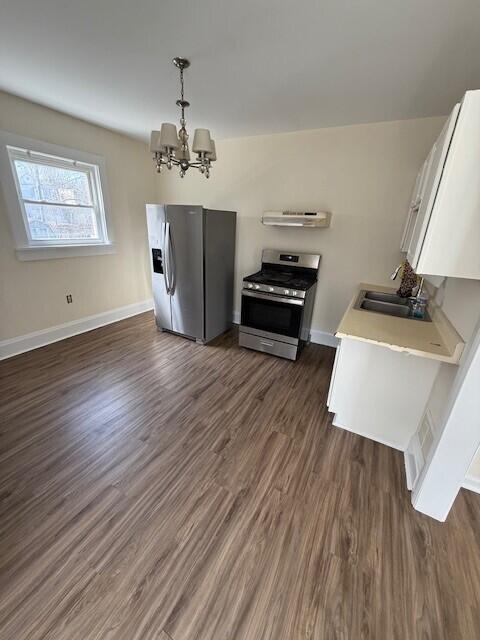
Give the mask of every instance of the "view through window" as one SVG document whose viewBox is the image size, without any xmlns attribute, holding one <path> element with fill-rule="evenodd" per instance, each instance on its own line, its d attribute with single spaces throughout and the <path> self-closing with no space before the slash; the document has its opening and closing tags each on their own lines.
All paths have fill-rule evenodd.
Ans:
<svg viewBox="0 0 480 640">
<path fill-rule="evenodd" d="M 16 179 L 17 190 L 24 217 L 28 235 L 33 244 L 47 243 L 68 244 L 73 243 L 94 244 L 107 241 L 103 204 L 98 170 L 97 166 L 10 147 L 8 151 Z"/>
</svg>

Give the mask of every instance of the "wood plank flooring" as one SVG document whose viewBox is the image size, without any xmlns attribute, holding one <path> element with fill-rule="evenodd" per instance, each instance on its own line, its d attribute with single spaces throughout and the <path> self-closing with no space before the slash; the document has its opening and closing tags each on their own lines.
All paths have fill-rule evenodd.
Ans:
<svg viewBox="0 0 480 640">
<path fill-rule="evenodd" d="M 155 330 L 152 314 L 147 313 L 0 363 L 1 382 L 0 525 L 0 637 L 4 640 L 331 640 L 479 639 L 480 631 L 480 496 L 462 491 L 446 524 L 438 523 L 412 510 L 405 484 L 402 454 L 332 426 L 325 404 L 334 352 L 328 348 L 310 344 L 296 363 L 237 348 L 234 330 L 207 348 Z"/>
</svg>

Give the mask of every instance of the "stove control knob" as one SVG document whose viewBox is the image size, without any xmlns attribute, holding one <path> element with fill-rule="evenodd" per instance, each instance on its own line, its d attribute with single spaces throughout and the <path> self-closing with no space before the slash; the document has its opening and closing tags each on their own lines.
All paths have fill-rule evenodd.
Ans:
<svg viewBox="0 0 480 640">
<path fill-rule="evenodd" d="M 260 285 L 256 284 L 255 287 L 256 290 L 260 289 Z"/>
<path fill-rule="evenodd" d="M 297 296 L 297 291 L 294 290 L 290 293 L 294 296 Z"/>
<path fill-rule="evenodd" d="M 247 287 L 249 288 L 253 288 L 253 284 L 249 283 L 248 283 Z"/>
<path fill-rule="evenodd" d="M 285 289 L 284 292 L 285 295 L 289 295 L 290 293 L 289 289 Z"/>
<path fill-rule="evenodd" d="M 270 287 L 272 286 L 268 287 L 268 289 L 270 292 L 274 292 L 274 287 Z"/>
</svg>

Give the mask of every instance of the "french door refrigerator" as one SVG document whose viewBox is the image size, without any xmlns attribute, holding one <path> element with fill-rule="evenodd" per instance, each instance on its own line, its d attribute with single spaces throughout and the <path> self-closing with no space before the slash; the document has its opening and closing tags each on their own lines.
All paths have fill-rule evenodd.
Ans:
<svg viewBox="0 0 480 640">
<path fill-rule="evenodd" d="M 225 331 L 231 326 L 233 310 L 233 289 L 236 217 L 236 212 L 212 210 L 197 206 L 146 204 L 152 276 L 152 285 L 157 328 L 177 333 L 202 343 L 208 342 Z"/>
</svg>

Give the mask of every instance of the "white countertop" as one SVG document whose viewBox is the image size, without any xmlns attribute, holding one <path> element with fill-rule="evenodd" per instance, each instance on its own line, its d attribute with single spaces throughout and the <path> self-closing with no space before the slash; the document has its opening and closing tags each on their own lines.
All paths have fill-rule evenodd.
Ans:
<svg viewBox="0 0 480 640">
<path fill-rule="evenodd" d="M 355 294 L 340 323 L 335 335 L 339 338 L 346 338 L 368 342 L 397 351 L 407 352 L 417 356 L 455 364 L 459 362 L 464 346 L 463 340 L 440 308 L 434 307 L 429 303 L 428 310 L 432 318 L 431 322 L 396 317 L 354 308 L 360 291 L 364 289 L 369 290 L 390 293 L 395 293 L 397 289 L 378 285 L 362 283 Z"/>
</svg>

